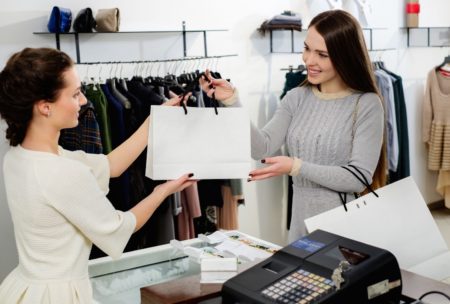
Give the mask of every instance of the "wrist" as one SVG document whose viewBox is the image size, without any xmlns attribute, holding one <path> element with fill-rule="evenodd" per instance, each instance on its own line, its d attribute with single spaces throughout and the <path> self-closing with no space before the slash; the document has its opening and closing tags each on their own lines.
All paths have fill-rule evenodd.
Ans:
<svg viewBox="0 0 450 304">
<path fill-rule="evenodd" d="M 238 92 L 236 88 L 234 87 L 232 87 L 232 90 L 233 92 L 231 96 L 223 100 L 221 100 L 221 103 L 226 106 L 231 106 L 237 101 L 238 97 Z"/>
<path fill-rule="evenodd" d="M 294 157 L 292 157 L 293 161 L 291 169 L 289 173 L 290 176 L 296 176 L 300 173 L 301 163 L 302 165 L 302 160 L 298 158 Z"/>
</svg>

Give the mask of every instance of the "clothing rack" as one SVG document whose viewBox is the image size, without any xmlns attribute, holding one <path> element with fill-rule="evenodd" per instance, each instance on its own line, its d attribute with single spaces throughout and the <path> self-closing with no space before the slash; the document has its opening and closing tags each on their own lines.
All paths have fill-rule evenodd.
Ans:
<svg viewBox="0 0 450 304">
<path fill-rule="evenodd" d="M 76 64 L 78 65 L 91 65 L 112 64 L 129 64 L 150 63 L 171 62 L 181 61 L 198 60 L 211 59 L 237 56 L 237 54 L 229 54 L 227 55 L 205 56 L 186 57 L 180 58 L 167 59 L 151 60 L 143 60 L 121 61 L 108 61 L 86 62 L 82 62 Z"/>
<path fill-rule="evenodd" d="M 291 71 L 289 72 L 296 71 L 302 71 L 306 70 L 306 66 L 302 64 L 301 64 L 296 67 L 298 68 L 295 68 L 291 65 L 290 64 L 288 68 L 282 68 L 279 70 L 286 71 Z"/>
</svg>

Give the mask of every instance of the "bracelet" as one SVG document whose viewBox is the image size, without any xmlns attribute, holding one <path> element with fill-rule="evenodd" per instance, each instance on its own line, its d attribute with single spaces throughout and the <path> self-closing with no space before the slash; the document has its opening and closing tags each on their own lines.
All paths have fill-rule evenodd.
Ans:
<svg viewBox="0 0 450 304">
<path fill-rule="evenodd" d="M 297 176 L 300 172 L 301 165 L 302 163 L 301 159 L 294 157 L 292 157 L 293 161 L 293 164 L 291 169 L 289 173 L 290 176 Z"/>
<path fill-rule="evenodd" d="M 237 101 L 238 97 L 238 92 L 236 88 L 234 86 L 233 88 L 233 92 L 232 96 L 231 96 L 226 99 L 220 102 L 226 106 L 230 106 L 232 105 Z"/>
</svg>

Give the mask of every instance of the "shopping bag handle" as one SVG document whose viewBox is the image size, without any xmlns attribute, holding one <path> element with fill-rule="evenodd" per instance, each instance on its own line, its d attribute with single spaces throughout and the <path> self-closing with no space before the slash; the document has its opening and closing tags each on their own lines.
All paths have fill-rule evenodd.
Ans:
<svg viewBox="0 0 450 304">
<path fill-rule="evenodd" d="M 353 165 L 349 165 L 347 166 L 351 167 L 357 171 L 361 177 L 359 176 L 354 172 L 348 168 L 344 166 L 340 166 L 344 169 L 348 171 L 354 176 L 373 194 L 377 197 L 379 197 L 379 196 L 372 188 L 368 182 L 366 178 L 358 168 Z M 344 193 L 338 192 L 340 198 L 344 208 L 347 213 L 348 210 L 346 204 L 346 199 L 347 193 Z M 358 194 L 354 192 L 355 199 L 359 198 L 358 197 Z"/>
<path fill-rule="evenodd" d="M 344 166 L 341 167 L 352 173 L 363 185 L 365 185 L 368 190 L 377 197 L 379 197 L 377 193 L 376 193 L 368 182 L 366 178 L 362 173 L 356 166 L 352 165 L 348 165 L 348 166 L 353 168 L 354 169 L 361 175 L 362 179 L 358 176 L 357 176 L 355 172 Z"/>
<path fill-rule="evenodd" d="M 205 72 L 202 72 L 185 88 L 183 93 L 181 97 L 181 105 L 183 108 L 185 115 L 189 114 L 188 113 L 187 108 L 184 102 L 183 102 L 185 97 L 189 92 L 193 90 L 194 86 L 200 79 L 201 77 L 206 78 L 206 76 Z M 212 101 L 216 115 L 218 115 L 218 109 L 217 109 L 219 104 L 216 98 L 215 97 L 215 92 L 213 92 L 212 95 Z M 213 88 L 212 84 L 211 83 L 210 88 Z"/>
</svg>

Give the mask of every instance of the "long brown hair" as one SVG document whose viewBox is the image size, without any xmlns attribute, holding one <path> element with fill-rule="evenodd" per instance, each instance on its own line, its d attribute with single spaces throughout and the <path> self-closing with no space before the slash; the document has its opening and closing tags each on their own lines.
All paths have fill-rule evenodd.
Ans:
<svg viewBox="0 0 450 304">
<path fill-rule="evenodd" d="M 373 70 L 361 27 L 356 19 L 350 14 L 341 10 L 330 10 L 319 14 L 312 19 L 308 28 L 314 27 L 320 35 L 324 38 L 328 53 L 335 70 L 348 87 L 356 91 L 365 92 L 372 92 L 378 95 L 382 101 L 382 99 L 377 87 Z M 379 160 L 373 176 L 372 187 L 375 189 L 384 186 L 387 180 L 386 138 L 384 129 L 383 136 L 383 141 Z M 301 85 L 311 85 L 307 80 Z"/>
</svg>

